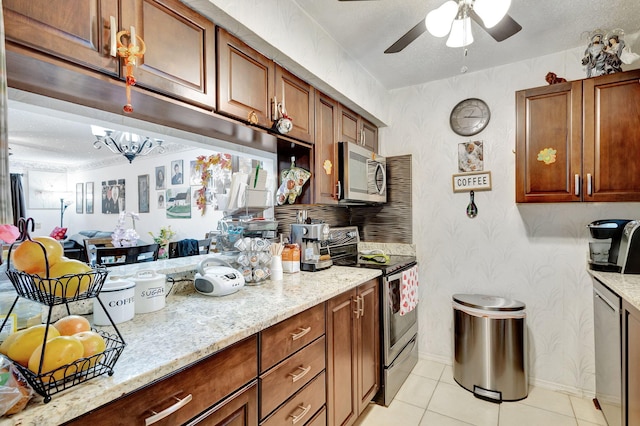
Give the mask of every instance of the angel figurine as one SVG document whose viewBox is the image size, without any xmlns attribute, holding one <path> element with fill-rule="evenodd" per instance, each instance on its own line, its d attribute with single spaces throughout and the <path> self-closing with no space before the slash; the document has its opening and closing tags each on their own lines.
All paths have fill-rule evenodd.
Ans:
<svg viewBox="0 0 640 426">
<path fill-rule="evenodd" d="M 596 30 L 591 37 L 589 45 L 585 51 L 585 55 L 582 60 L 582 65 L 586 65 L 587 78 L 603 75 L 606 73 L 605 68 L 605 61 L 606 55 L 604 51 L 605 47 L 603 40 L 604 34 Z"/>
</svg>

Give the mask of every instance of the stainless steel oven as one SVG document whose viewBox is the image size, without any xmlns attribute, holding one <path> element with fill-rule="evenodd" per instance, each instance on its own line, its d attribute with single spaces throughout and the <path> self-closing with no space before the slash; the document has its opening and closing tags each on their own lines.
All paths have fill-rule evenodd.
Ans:
<svg viewBox="0 0 640 426">
<path fill-rule="evenodd" d="M 404 315 L 400 315 L 400 293 L 403 273 L 417 264 L 415 256 L 390 255 L 388 261 L 382 263 L 364 260 L 359 256 L 357 246 L 359 239 L 357 227 L 351 226 L 339 228 L 331 228 L 329 234 L 329 243 L 332 261 L 336 265 L 379 269 L 382 273 L 380 289 L 380 314 L 381 322 L 380 326 L 381 344 L 381 382 L 380 389 L 374 400 L 379 404 L 388 406 L 418 361 L 417 349 L 417 330 L 418 326 L 417 308 Z"/>
</svg>

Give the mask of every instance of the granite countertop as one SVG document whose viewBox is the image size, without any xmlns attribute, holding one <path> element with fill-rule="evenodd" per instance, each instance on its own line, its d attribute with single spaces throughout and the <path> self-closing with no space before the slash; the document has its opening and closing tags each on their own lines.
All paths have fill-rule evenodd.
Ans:
<svg viewBox="0 0 640 426">
<path fill-rule="evenodd" d="M 379 270 L 334 266 L 324 271 L 286 274 L 281 282 L 266 281 L 260 285 L 247 285 L 238 292 L 224 297 L 205 296 L 196 292 L 190 283 L 175 288 L 167 298 L 166 307 L 156 312 L 135 315 L 134 319 L 117 325 L 126 343 L 126 347 L 114 368 L 114 376 L 103 375 L 54 395 L 49 403 L 44 404 L 40 396 L 34 397 L 25 410 L 13 416 L 0 419 L 0 425 L 54 425 L 70 420 L 218 351 L 234 343 L 380 275 Z M 133 275 L 137 270 L 154 268 L 157 272 L 168 274 L 191 273 L 204 256 L 193 256 L 144 264 L 130 265 L 111 269 L 111 275 Z"/>
<path fill-rule="evenodd" d="M 634 274 L 624 274 L 613 272 L 605 272 L 589 270 L 590 275 L 597 279 L 637 309 L 640 310 L 640 275 Z"/>
</svg>

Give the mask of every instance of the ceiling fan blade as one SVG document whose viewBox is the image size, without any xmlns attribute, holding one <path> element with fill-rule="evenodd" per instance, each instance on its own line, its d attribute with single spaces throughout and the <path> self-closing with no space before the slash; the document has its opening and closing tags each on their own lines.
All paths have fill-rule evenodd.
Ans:
<svg viewBox="0 0 640 426">
<path fill-rule="evenodd" d="M 505 15 L 501 21 L 492 28 L 486 28 L 483 23 L 482 19 L 481 19 L 472 8 L 469 12 L 472 19 L 482 28 L 497 41 L 500 42 L 514 35 L 522 29 L 521 25 L 508 15 Z"/>
<path fill-rule="evenodd" d="M 386 54 L 392 53 L 396 53 L 401 51 L 421 35 L 427 30 L 425 20 L 423 19 L 410 30 L 388 48 L 383 52 Z"/>
</svg>

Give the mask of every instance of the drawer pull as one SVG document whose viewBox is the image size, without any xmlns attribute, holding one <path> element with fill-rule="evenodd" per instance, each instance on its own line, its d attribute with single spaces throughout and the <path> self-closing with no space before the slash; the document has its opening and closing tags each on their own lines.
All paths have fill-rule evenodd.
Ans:
<svg viewBox="0 0 640 426">
<path fill-rule="evenodd" d="M 310 371 L 312 367 L 310 366 L 309 366 L 305 368 L 301 366 L 299 366 L 296 371 L 298 370 L 302 370 L 300 373 L 296 374 L 292 372 L 287 374 L 292 377 L 292 382 L 295 382 L 299 380 L 303 377 Z"/>
<path fill-rule="evenodd" d="M 177 401 L 176 403 L 158 413 L 152 410 L 153 415 L 145 419 L 145 426 L 151 425 L 163 419 L 177 411 L 182 408 L 192 400 L 192 394 L 190 394 L 185 397 L 186 398 L 180 399 L 174 396 Z"/>
<path fill-rule="evenodd" d="M 294 341 L 304 336 L 310 332 L 311 331 L 311 327 L 304 328 L 300 327 L 299 327 L 297 333 L 291 333 L 292 340 L 294 340 Z"/>
<path fill-rule="evenodd" d="M 311 404 L 305 407 L 301 404 L 296 408 L 303 410 L 300 414 L 296 415 L 291 414 L 288 416 L 292 418 L 292 424 L 296 424 L 297 423 L 309 412 L 311 408 Z"/>
</svg>

